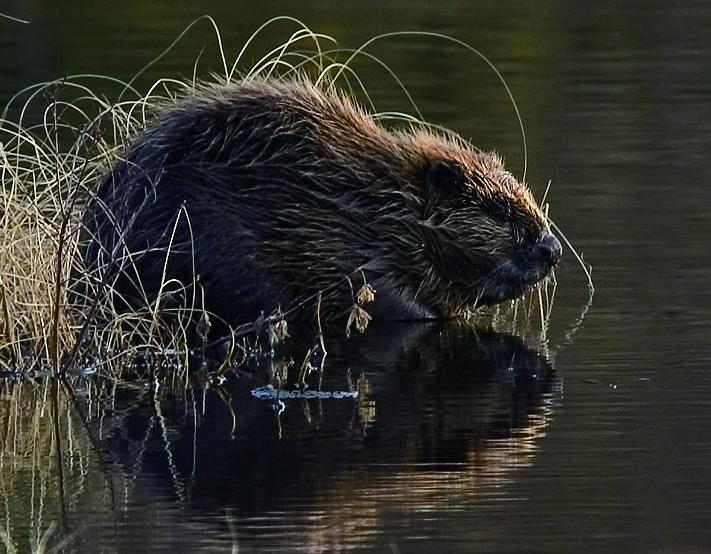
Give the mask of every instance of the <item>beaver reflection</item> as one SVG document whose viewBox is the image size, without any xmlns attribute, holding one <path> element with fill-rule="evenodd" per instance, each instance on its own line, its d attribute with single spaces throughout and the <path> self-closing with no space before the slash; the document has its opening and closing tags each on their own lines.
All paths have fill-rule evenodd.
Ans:
<svg viewBox="0 0 711 554">
<path fill-rule="evenodd" d="M 201 393 L 171 404 L 164 397 L 160 415 L 167 428 L 162 432 L 146 432 L 150 409 L 135 410 L 133 416 L 115 422 L 113 444 L 121 444 L 123 468 L 141 468 L 143 488 L 134 493 L 149 496 L 151 486 L 174 488 L 180 503 L 190 510 L 231 510 L 242 538 L 287 537 L 295 522 L 317 511 L 319 519 L 299 527 L 299 541 L 310 551 L 327 550 L 349 535 L 352 524 L 377 529 L 383 508 L 416 512 L 429 511 L 506 484 L 516 469 L 532 462 L 537 442 L 547 424 L 559 381 L 547 358 L 513 336 L 456 325 L 426 324 L 375 328 L 356 340 L 327 343 L 329 352 L 321 390 L 347 389 L 346 370 L 350 368 L 353 383 L 360 376 L 360 399 L 284 399 L 284 411 L 278 419 L 271 401 L 255 399 L 249 392 L 265 382 L 253 374 L 232 379 L 223 393 L 238 418 L 232 439 L 233 419 L 227 406 L 210 390 L 203 405 Z M 127 459 L 126 452 L 140 452 L 143 460 Z M 130 448 L 130 442 L 139 442 L 142 448 Z"/>
</svg>

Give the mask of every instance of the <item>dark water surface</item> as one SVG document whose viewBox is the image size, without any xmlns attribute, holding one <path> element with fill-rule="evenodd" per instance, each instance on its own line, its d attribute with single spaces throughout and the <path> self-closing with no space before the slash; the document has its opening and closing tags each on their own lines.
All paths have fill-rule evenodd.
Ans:
<svg viewBox="0 0 711 554">
<path fill-rule="evenodd" d="M 703 552 L 711 550 L 711 185 L 707 161 L 711 150 L 711 6 L 703 2 L 630 2 L 591 6 L 584 2 L 536 3 L 387 3 L 281 2 L 272 7 L 224 2 L 67 2 L 4 0 L 0 11 L 33 21 L 25 26 L 0 19 L 0 101 L 29 84 L 71 73 L 99 73 L 127 79 L 158 53 L 196 16 L 208 12 L 218 21 L 231 56 L 256 27 L 274 14 L 293 14 L 318 31 L 337 36 L 342 47 L 355 47 L 377 33 L 412 29 L 446 32 L 483 50 L 506 76 L 526 124 L 529 148 L 528 180 L 540 199 L 550 178 L 551 214 L 592 267 L 596 290 L 592 305 L 570 341 L 566 340 L 588 298 L 585 280 L 569 251 L 560 269 L 548 347 L 512 335 L 448 325 L 373 326 L 364 336 L 345 340 L 340 330 L 331 331 L 321 390 L 348 392 L 341 398 L 285 399 L 283 413 L 250 392 L 264 384 L 264 369 L 229 377 L 224 389 L 155 391 L 140 382 L 112 389 L 108 384 L 77 385 L 77 405 L 56 405 L 64 445 L 51 443 L 38 455 L 25 431 L 48 421 L 30 409 L 18 420 L 12 402 L 28 405 L 53 397 L 52 385 L 42 382 L 19 395 L 5 382 L 0 400 L 1 531 L 24 552 L 34 533 L 56 522 L 60 529 L 47 543 L 58 546 L 58 534 L 73 537 L 65 551 L 204 551 L 553 552 Z M 499 150 L 517 175 L 523 170 L 521 145 L 513 112 L 500 83 L 474 55 L 439 40 L 411 38 L 381 41 L 371 50 L 390 64 L 407 85 L 427 119 L 452 128 L 483 148 Z M 144 85 L 161 76 L 191 75 L 194 58 L 204 45 L 203 65 L 219 69 L 210 31 L 203 25 L 145 75 Z M 380 110 L 408 110 L 405 99 L 383 71 L 365 63 L 359 67 Z M 252 56 L 285 39 L 290 28 L 281 25 L 268 32 Z M 61 453 L 62 475 L 53 470 Z M 308 377 L 315 391 L 318 375 Z"/>
</svg>

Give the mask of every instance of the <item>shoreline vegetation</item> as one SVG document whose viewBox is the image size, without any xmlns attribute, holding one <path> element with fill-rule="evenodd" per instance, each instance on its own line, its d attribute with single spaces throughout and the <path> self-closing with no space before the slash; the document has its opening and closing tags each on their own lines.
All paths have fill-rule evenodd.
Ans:
<svg viewBox="0 0 711 554">
<path fill-rule="evenodd" d="M 406 88 L 386 63 L 365 51 L 374 40 L 395 36 L 439 36 L 431 33 L 392 33 L 373 38 L 355 50 L 338 49 L 334 38 L 314 32 L 297 20 L 285 16 L 268 21 L 247 40 L 233 61 L 229 61 L 216 23 L 206 15 L 190 24 L 167 49 L 144 67 L 129 83 L 101 75 L 80 75 L 30 86 L 11 99 L 0 118 L 0 314 L 0 364 L 12 372 L 23 373 L 41 371 L 60 376 L 75 371 L 96 372 L 120 378 L 123 366 L 144 353 L 181 359 L 179 365 L 187 367 L 192 345 L 188 344 L 189 321 L 197 321 L 197 332 L 206 347 L 211 318 L 202 311 L 195 293 L 180 308 L 163 309 L 160 298 L 133 313 L 117 313 L 113 308 L 111 283 L 99 275 L 89 274 L 82 264 L 79 241 L 82 208 L 98 180 L 134 137 L 143 131 L 161 107 L 194 90 L 200 81 L 200 59 L 195 60 L 191 80 L 159 79 L 143 94 L 133 85 L 142 73 L 163 57 L 197 24 L 207 22 L 214 32 L 219 51 L 221 72 L 210 75 L 217 82 L 307 75 L 322 86 L 338 86 L 363 100 L 377 118 L 421 123 L 421 115 Z M 219 342 L 227 353 L 215 369 L 220 376 L 255 337 L 265 332 L 271 345 L 286 337 L 288 317 L 297 309 L 307 309 L 304 303 L 235 327 L 232 334 Z M 416 114 L 378 113 L 364 85 L 350 65 L 358 56 L 380 66 L 400 89 Z M 538 318 L 543 340 L 553 304 L 556 282 L 554 276 L 522 300 L 476 316 L 478 320 L 512 320 Z M 356 268 L 333 287 L 351 286 L 354 300 L 346 330 L 364 331 L 370 320 L 365 304 L 375 299 L 364 272 Z M 249 47 L 262 30 L 279 23 L 298 27 L 285 42 L 272 48 L 248 69 L 241 69 Z M 473 51 L 496 72 L 510 97 L 522 131 L 525 179 L 525 133 L 513 96 L 495 66 L 479 52 L 457 40 L 442 36 Z M 318 312 L 324 290 L 310 299 L 321 334 Z M 100 91 L 106 87 L 120 91 L 109 99 Z M 587 275 L 591 292 L 592 283 L 587 267 L 575 253 Z M 83 291 L 78 303 L 75 291 Z"/>
</svg>

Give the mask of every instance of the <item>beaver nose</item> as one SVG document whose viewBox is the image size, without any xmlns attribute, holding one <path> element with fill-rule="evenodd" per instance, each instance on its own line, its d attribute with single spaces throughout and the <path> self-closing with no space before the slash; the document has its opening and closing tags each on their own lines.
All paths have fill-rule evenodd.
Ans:
<svg viewBox="0 0 711 554">
<path fill-rule="evenodd" d="M 551 267 L 555 266 L 561 258 L 562 252 L 562 247 L 560 242 L 552 233 L 544 233 L 534 246 L 534 255 L 541 263 Z"/>
</svg>

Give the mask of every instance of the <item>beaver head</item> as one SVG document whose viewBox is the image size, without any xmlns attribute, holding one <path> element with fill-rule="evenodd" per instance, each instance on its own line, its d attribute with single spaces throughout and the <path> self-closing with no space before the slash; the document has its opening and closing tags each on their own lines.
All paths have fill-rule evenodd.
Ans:
<svg viewBox="0 0 711 554">
<path fill-rule="evenodd" d="M 497 155 L 482 153 L 455 135 L 431 132 L 424 127 L 389 129 L 343 94 L 300 80 L 257 80 L 204 87 L 166 108 L 114 165 L 89 203 L 84 220 L 89 240 L 84 256 L 90 267 L 118 267 L 121 274 L 111 281 L 123 298 L 154 298 L 165 291 L 165 281 L 191 286 L 198 274 L 206 306 L 229 321 L 242 320 L 279 307 L 286 309 L 323 290 L 330 291 L 324 302 L 342 313 L 353 302 L 348 286 L 332 287 L 360 267 L 376 287 L 386 317 L 450 316 L 519 296 L 548 274 L 559 258 L 562 250 L 527 187 L 506 171 Z M 120 263 L 105 263 L 119 253 Z"/>
<path fill-rule="evenodd" d="M 479 152 L 456 137 L 436 135 L 426 131 L 416 130 L 399 135 L 403 150 L 409 158 L 413 174 L 403 188 L 410 191 L 411 221 L 407 227 L 419 243 L 414 246 L 408 266 L 418 259 L 419 267 L 409 275 L 413 280 L 407 289 L 414 291 L 418 300 L 440 314 L 453 315 L 467 309 L 494 304 L 519 297 L 547 275 L 561 257 L 561 244 L 551 232 L 544 216 L 527 186 L 519 182 L 504 168 L 501 158 L 496 154 Z"/>
</svg>

